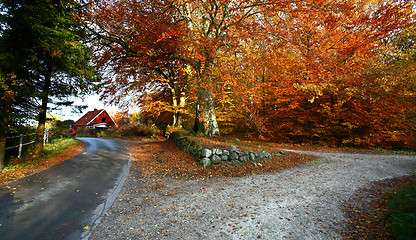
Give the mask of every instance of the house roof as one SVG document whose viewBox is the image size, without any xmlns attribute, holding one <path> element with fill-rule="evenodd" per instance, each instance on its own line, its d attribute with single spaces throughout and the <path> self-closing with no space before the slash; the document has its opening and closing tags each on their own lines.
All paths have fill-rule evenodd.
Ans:
<svg viewBox="0 0 416 240">
<path fill-rule="evenodd" d="M 73 124 L 74 125 L 87 125 L 92 121 L 104 111 L 105 111 L 104 109 L 98 110 L 94 109 L 96 110 L 90 111 L 88 112 Z"/>
</svg>

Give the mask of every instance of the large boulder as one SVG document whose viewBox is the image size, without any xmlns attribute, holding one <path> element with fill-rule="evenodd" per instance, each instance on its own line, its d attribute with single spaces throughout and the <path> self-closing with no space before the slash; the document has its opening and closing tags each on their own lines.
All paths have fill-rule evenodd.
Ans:
<svg viewBox="0 0 416 240">
<path fill-rule="evenodd" d="M 227 162 L 229 160 L 229 156 L 224 154 L 221 156 L 221 159 L 223 162 Z"/>
<path fill-rule="evenodd" d="M 221 156 L 223 153 L 224 152 L 220 149 L 213 149 L 213 154 L 215 154 L 219 156 Z"/>
<path fill-rule="evenodd" d="M 241 154 L 240 158 L 239 156 L 239 161 L 241 161 L 243 163 L 248 163 L 250 161 L 249 156 L 249 154 Z"/>
<path fill-rule="evenodd" d="M 239 157 L 238 153 L 234 152 L 235 151 L 230 151 L 229 159 L 232 161 L 235 160 L 239 160 Z"/>
<path fill-rule="evenodd" d="M 242 163 L 238 160 L 232 160 L 231 162 L 235 164 L 240 164 Z"/>
<path fill-rule="evenodd" d="M 271 154 L 265 151 L 263 151 L 259 153 L 259 158 L 262 159 L 271 159 L 272 158 Z"/>
<path fill-rule="evenodd" d="M 212 164 L 216 165 L 221 163 L 221 157 L 217 155 L 212 155 L 210 158 Z"/>
<path fill-rule="evenodd" d="M 241 153 L 241 150 L 236 147 L 233 145 L 230 146 L 230 151 L 229 149 L 230 153 L 232 152 Z"/>
<path fill-rule="evenodd" d="M 206 148 L 202 149 L 201 153 L 201 157 L 203 158 L 207 158 L 211 157 L 212 153 L 213 152 L 209 149 Z"/>
<path fill-rule="evenodd" d="M 203 168 L 209 167 L 211 164 L 211 160 L 208 158 L 202 158 L 200 161 L 201 164 Z"/>
<path fill-rule="evenodd" d="M 252 161 L 256 161 L 257 159 L 256 155 L 253 151 L 249 151 L 248 156 L 249 156 L 249 160 Z"/>
</svg>

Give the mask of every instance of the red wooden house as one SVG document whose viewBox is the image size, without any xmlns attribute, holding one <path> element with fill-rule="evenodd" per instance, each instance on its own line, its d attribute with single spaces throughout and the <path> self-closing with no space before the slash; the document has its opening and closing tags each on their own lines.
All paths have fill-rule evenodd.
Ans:
<svg viewBox="0 0 416 240">
<path fill-rule="evenodd" d="M 76 130 L 77 128 L 90 129 L 103 129 L 107 128 L 111 126 L 115 126 L 116 124 L 109 114 L 104 110 L 100 110 L 94 109 L 93 111 L 89 111 L 78 120 L 72 125 L 72 130 Z"/>
</svg>

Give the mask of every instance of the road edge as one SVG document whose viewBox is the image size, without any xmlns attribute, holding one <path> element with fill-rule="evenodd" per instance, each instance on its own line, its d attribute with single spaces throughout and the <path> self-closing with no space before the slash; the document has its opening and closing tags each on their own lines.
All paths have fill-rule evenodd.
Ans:
<svg viewBox="0 0 416 240">
<path fill-rule="evenodd" d="M 129 175 L 130 170 L 131 166 L 131 154 L 127 146 L 119 141 L 116 141 L 127 150 L 128 154 L 128 161 L 121 172 L 119 176 L 119 181 L 117 181 L 114 187 L 107 194 L 104 198 L 105 198 L 104 202 L 97 206 L 92 213 L 93 217 L 92 218 L 92 224 L 88 228 L 84 228 L 84 230 L 81 234 L 81 240 L 88 240 L 91 236 L 94 231 L 101 222 L 105 215 L 110 209 L 114 203 L 123 187 Z"/>
</svg>

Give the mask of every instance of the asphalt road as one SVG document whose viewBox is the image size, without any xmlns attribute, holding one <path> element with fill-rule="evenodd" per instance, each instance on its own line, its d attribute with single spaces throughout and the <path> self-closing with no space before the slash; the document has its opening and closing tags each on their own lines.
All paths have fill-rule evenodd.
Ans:
<svg viewBox="0 0 416 240">
<path fill-rule="evenodd" d="M 87 144 L 85 150 L 73 158 L 63 163 L 50 168 L 42 172 L 0 188 L 0 240 L 18 239 L 20 240 L 29 239 L 88 239 L 96 226 L 100 223 L 102 218 L 117 197 L 128 175 L 130 164 L 130 156 L 126 147 L 116 141 L 106 139 L 86 138 L 79 138 Z"/>
</svg>

